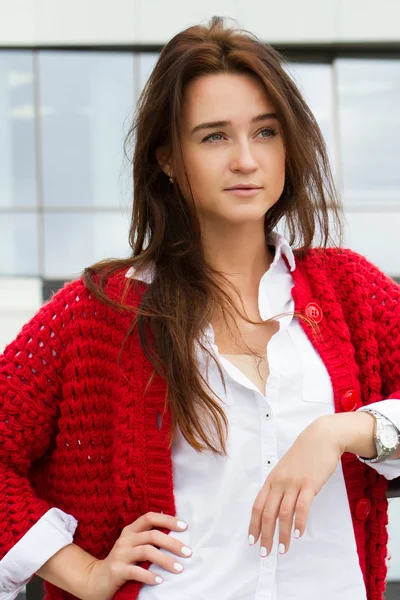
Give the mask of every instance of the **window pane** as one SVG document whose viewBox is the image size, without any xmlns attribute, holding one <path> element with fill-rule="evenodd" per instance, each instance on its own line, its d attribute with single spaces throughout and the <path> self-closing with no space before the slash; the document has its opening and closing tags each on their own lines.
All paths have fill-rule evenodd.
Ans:
<svg viewBox="0 0 400 600">
<path fill-rule="evenodd" d="M 127 178 L 130 174 L 123 156 L 124 137 L 129 128 L 134 106 L 134 65 L 133 53 L 81 52 L 52 52 L 42 51 L 39 55 L 42 148 L 43 158 L 43 189 L 45 206 L 125 206 L 130 190 Z"/>
<path fill-rule="evenodd" d="M 341 59 L 336 61 L 338 79 L 340 131 L 344 193 L 344 201 L 347 206 L 366 205 L 372 206 L 388 205 L 400 207 L 400 172 L 399 167 L 400 145 L 400 60 L 373 60 Z"/>
<path fill-rule="evenodd" d="M 327 146 L 328 154 L 334 176 L 336 173 L 336 168 L 333 144 L 333 104 L 332 100 L 333 96 L 332 67 L 327 64 L 313 64 L 289 63 L 289 68 L 285 68 L 296 84 L 314 115 L 323 134 Z"/>
<path fill-rule="evenodd" d="M 129 217 L 118 212 L 104 213 L 68 214 L 45 214 L 44 221 L 45 235 L 45 271 L 44 276 L 49 279 L 71 279 L 79 275 L 84 268 L 97 261 L 107 258 L 119 258 L 129 256 L 130 250 L 128 242 L 129 226 Z"/>
<path fill-rule="evenodd" d="M 28 51 L 0 51 L 0 206 L 33 206 L 36 200 L 35 185 L 34 129 L 33 71 L 32 53 Z"/>
<path fill-rule="evenodd" d="M 156 63 L 159 57 L 159 53 L 155 53 L 140 53 L 138 57 L 139 59 L 139 67 L 138 90 L 138 94 L 140 94 Z"/>
<path fill-rule="evenodd" d="M 0 275 L 34 275 L 38 274 L 37 224 L 37 216 L 34 214 L 1 214 L 0 223 Z"/>
<path fill-rule="evenodd" d="M 350 211 L 346 213 L 346 224 L 344 246 L 349 247 L 358 252 L 374 263 L 386 273 L 392 277 L 400 277 L 399 242 L 400 220 L 400 212 L 376 212 Z"/>
</svg>

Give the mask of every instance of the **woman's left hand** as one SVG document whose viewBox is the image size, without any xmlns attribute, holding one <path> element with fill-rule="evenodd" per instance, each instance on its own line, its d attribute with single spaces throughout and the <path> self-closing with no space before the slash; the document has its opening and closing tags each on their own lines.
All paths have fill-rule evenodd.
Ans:
<svg viewBox="0 0 400 600">
<path fill-rule="evenodd" d="M 272 547 L 277 518 L 279 517 L 279 543 L 284 545 L 285 550 L 279 549 L 282 553 L 287 551 L 290 544 L 292 528 L 294 518 L 295 537 L 300 537 L 304 532 L 311 504 L 315 497 L 334 472 L 345 448 L 329 426 L 326 418 L 321 417 L 309 425 L 298 437 L 295 442 L 270 473 L 256 498 L 252 509 L 249 534 L 254 536 L 254 544 L 257 540 L 261 531 L 261 548 L 266 548 L 266 556 L 270 553 Z"/>
</svg>

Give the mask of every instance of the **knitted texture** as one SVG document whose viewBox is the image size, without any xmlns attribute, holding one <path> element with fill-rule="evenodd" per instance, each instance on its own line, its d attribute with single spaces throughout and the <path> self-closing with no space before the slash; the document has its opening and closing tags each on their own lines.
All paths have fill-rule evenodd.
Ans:
<svg viewBox="0 0 400 600">
<path fill-rule="evenodd" d="M 160 424 L 166 390 L 165 381 L 157 374 L 146 392 L 146 386 L 153 370 L 142 350 L 136 333 L 128 338 L 118 365 L 118 355 L 133 315 L 107 306 L 95 299 L 79 279 L 67 284 L 28 322 L 0 358 L 0 558 L 53 506 L 75 516 L 78 522 L 73 541 L 96 558 L 106 558 L 124 527 L 149 511 L 176 515 L 173 489 L 171 452 L 168 448 L 168 434 L 171 423 L 170 410 L 166 412 Z M 322 315 L 317 335 L 309 324 L 300 319 L 301 325 L 326 365 L 333 384 L 336 412 L 343 412 L 342 398 L 350 390 L 359 395 L 360 405 L 400 396 L 400 287 L 364 258 L 349 250 L 316 250 L 309 251 L 305 258 L 297 258 L 292 292 L 296 311 L 306 313 L 309 303 L 317 303 Z M 342 462 L 360 564 L 364 576 L 368 600 L 382 600 L 386 576 L 387 538 L 387 480 L 373 469 L 359 461 L 355 455 L 344 453 Z M 110 298 L 121 299 L 126 280 L 124 269 L 108 278 L 106 290 Z M 129 581 L 114 595 L 117 600 L 136 599 L 142 583 Z M 73 600 L 73 596 L 46 582 L 46 600 Z M 137 305 L 146 286 L 143 282 L 133 282 L 125 302 Z M 370 506 L 370 512 L 359 511 L 362 500 Z M 151 563 L 143 560 L 139 565 L 147 569 Z"/>
</svg>

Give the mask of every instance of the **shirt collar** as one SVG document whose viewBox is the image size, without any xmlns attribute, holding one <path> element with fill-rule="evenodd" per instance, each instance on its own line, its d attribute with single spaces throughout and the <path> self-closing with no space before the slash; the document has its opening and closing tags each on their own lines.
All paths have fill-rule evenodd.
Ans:
<svg viewBox="0 0 400 600">
<path fill-rule="evenodd" d="M 272 265 L 276 264 L 281 258 L 281 257 L 285 257 L 289 263 L 290 271 L 293 272 L 296 267 L 294 254 L 292 249 L 287 239 L 281 234 L 273 230 L 269 235 L 267 239 L 267 243 L 275 247 L 275 254 L 274 259 Z"/>
<path fill-rule="evenodd" d="M 294 253 L 287 239 L 281 234 L 275 231 L 272 231 L 267 238 L 267 243 L 275 247 L 275 252 L 274 259 L 271 267 L 276 265 L 284 256 L 287 260 L 292 273 L 296 267 Z M 150 284 L 154 276 L 154 269 L 153 265 L 149 265 L 138 274 L 136 278 Z M 124 276 L 128 278 L 133 276 L 135 272 L 135 267 L 130 267 Z"/>
</svg>

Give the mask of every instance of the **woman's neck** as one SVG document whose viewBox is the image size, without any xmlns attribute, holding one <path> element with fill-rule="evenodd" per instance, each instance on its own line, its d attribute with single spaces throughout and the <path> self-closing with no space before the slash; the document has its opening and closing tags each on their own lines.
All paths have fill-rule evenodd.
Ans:
<svg viewBox="0 0 400 600">
<path fill-rule="evenodd" d="M 203 238 L 204 255 L 207 262 L 213 268 L 223 273 L 235 286 L 243 296 L 253 296 L 258 290 L 260 279 L 269 268 L 273 261 L 273 252 L 266 242 L 264 231 L 258 233 L 248 227 L 246 231 L 241 231 L 234 236 L 228 236 L 226 230 L 214 235 L 210 233 Z"/>
</svg>

